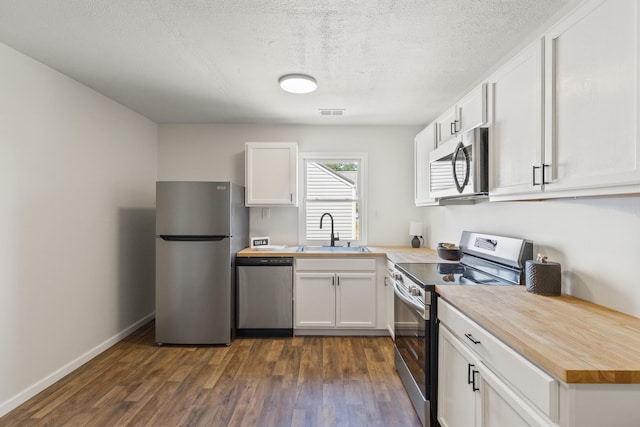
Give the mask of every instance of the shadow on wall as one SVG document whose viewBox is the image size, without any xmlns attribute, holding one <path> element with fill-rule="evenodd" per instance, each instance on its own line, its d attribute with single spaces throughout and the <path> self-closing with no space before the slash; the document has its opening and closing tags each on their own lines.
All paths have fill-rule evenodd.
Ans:
<svg viewBox="0 0 640 427">
<path fill-rule="evenodd" d="M 123 330 L 154 311 L 155 307 L 155 209 L 120 208 L 118 214 L 118 232 L 119 298 L 118 302 L 119 312 L 118 317 L 119 321 L 118 330 Z"/>
</svg>

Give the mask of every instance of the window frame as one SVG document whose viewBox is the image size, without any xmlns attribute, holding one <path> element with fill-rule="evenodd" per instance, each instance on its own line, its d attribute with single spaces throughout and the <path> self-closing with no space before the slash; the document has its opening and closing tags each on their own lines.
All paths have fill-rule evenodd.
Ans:
<svg viewBox="0 0 640 427">
<path fill-rule="evenodd" d="M 310 152 L 308 153 L 300 153 L 299 160 L 301 167 L 301 172 L 299 176 L 300 201 L 298 221 L 298 237 L 299 245 L 303 246 L 308 245 L 328 245 L 330 241 L 330 232 L 328 229 L 326 241 L 311 240 L 307 240 L 306 235 L 306 224 L 307 202 L 306 196 L 307 190 L 306 182 L 307 174 L 307 162 L 319 161 L 323 162 L 332 161 L 358 161 L 358 174 L 357 197 L 359 204 L 358 218 L 359 222 L 359 239 L 342 240 L 336 241 L 336 245 L 346 246 L 348 241 L 353 246 L 367 246 L 367 227 L 368 223 L 367 210 L 367 183 L 368 179 L 367 170 L 367 153 L 359 152 Z"/>
</svg>

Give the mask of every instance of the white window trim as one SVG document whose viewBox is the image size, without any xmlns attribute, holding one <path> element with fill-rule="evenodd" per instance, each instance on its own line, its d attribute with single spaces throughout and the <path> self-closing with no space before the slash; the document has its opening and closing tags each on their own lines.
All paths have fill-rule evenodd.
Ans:
<svg viewBox="0 0 640 427">
<path fill-rule="evenodd" d="M 299 245 L 317 245 L 320 243 L 316 240 L 310 241 L 306 240 L 306 160 L 353 160 L 359 162 L 360 172 L 358 187 L 358 191 L 360 198 L 359 225 L 360 239 L 356 240 L 338 240 L 335 245 L 346 246 L 348 242 L 355 246 L 367 246 L 367 232 L 368 220 L 367 216 L 368 194 L 367 187 L 368 177 L 367 168 L 368 158 L 367 153 L 361 152 L 322 152 L 318 153 L 299 153 L 299 161 L 302 171 L 299 175 L 300 203 L 298 225 L 298 235 Z M 328 230 L 326 244 L 330 242 L 330 232 Z"/>
</svg>

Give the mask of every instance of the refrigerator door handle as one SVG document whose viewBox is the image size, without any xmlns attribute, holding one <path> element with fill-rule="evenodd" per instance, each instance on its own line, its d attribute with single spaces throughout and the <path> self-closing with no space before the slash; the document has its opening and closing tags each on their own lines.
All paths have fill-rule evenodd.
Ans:
<svg viewBox="0 0 640 427">
<path fill-rule="evenodd" d="M 225 239 L 229 238 L 229 236 L 222 235 L 208 236 L 202 236 L 180 235 L 159 235 L 160 238 L 165 241 L 221 241 Z"/>
</svg>

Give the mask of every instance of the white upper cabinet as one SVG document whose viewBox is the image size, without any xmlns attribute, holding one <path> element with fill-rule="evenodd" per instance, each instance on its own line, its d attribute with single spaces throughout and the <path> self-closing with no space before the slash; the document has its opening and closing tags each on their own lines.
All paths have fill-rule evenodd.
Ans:
<svg viewBox="0 0 640 427">
<path fill-rule="evenodd" d="M 490 200 L 510 200 L 607 195 L 640 192 L 640 88 L 638 79 L 640 47 L 640 7 L 637 0 L 588 0 L 545 33 L 543 38 L 535 42 L 505 65 L 489 79 L 489 92 L 492 152 Z"/>
<path fill-rule="evenodd" d="M 464 133 L 467 131 L 486 124 L 487 120 L 486 83 L 483 83 L 470 92 L 456 104 L 457 118 L 458 122 L 456 125 L 457 133 Z"/>
<path fill-rule="evenodd" d="M 265 143 L 247 142 L 245 148 L 245 166 L 246 206 L 289 206 L 294 207 L 298 206 L 297 188 L 298 184 L 298 152 L 296 143 Z"/>
<path fill-rule="evenodd" d="M 456 107 L 454 106 L 447 110 L 435 120 L 436 142 L 436 147 L 444 143 L 453 138 L 457 135 L 457 130 L 456 126 L 458 125 L 457 120 Z"/>
<path fill-rule="evenodd" d="M 545 102 L 546 126 L 544 163 L 547 167 L 545 191 L 554 193 L 551 197 L 610 194 L 640 191 L 640 137 L 638 126 L 640 117 L 638 63 L 640 53 L 639 4 L 638 0 L 594 0 L 587 2 L 550 30 L 546 36 L 545 54 L 546 80 Z"/>
<path fill-rule="evenodd" d="M 435 123 L 436 127 L 436 146 L 439 146 L 458 135 L 476 127 L 484 125 L 487 121 L 486 84 L 483 83 L 470 92 L 453 106 L 436 119 Z"/>
<path fill-rule="evenodd" d="M 491 171 L 490 194 L 492 198 L 541 192 L 540 171 L 544 140 L 543 139 L 543 39 L 538 39 L 497 71 L 488 80 L 488 94 L 490 109 L 489 119 L 491 123 L 490 140 Z M 536 174 L 537 183 L 534 183 L 534 170 Z"/>
<path fill-rule="evenodd" d="M 435 129 L 436 125 L 435 122 L 430 124 L 424 129 L 416 135 L 414 142 L 414 172 L 415 206 L 426 206 L 435 205 L 438 203 L 429 196 L 430 192 L 429 177 L 430 177 L 429 168 L 429 154 L 435 147 Z"/>
</svg>

